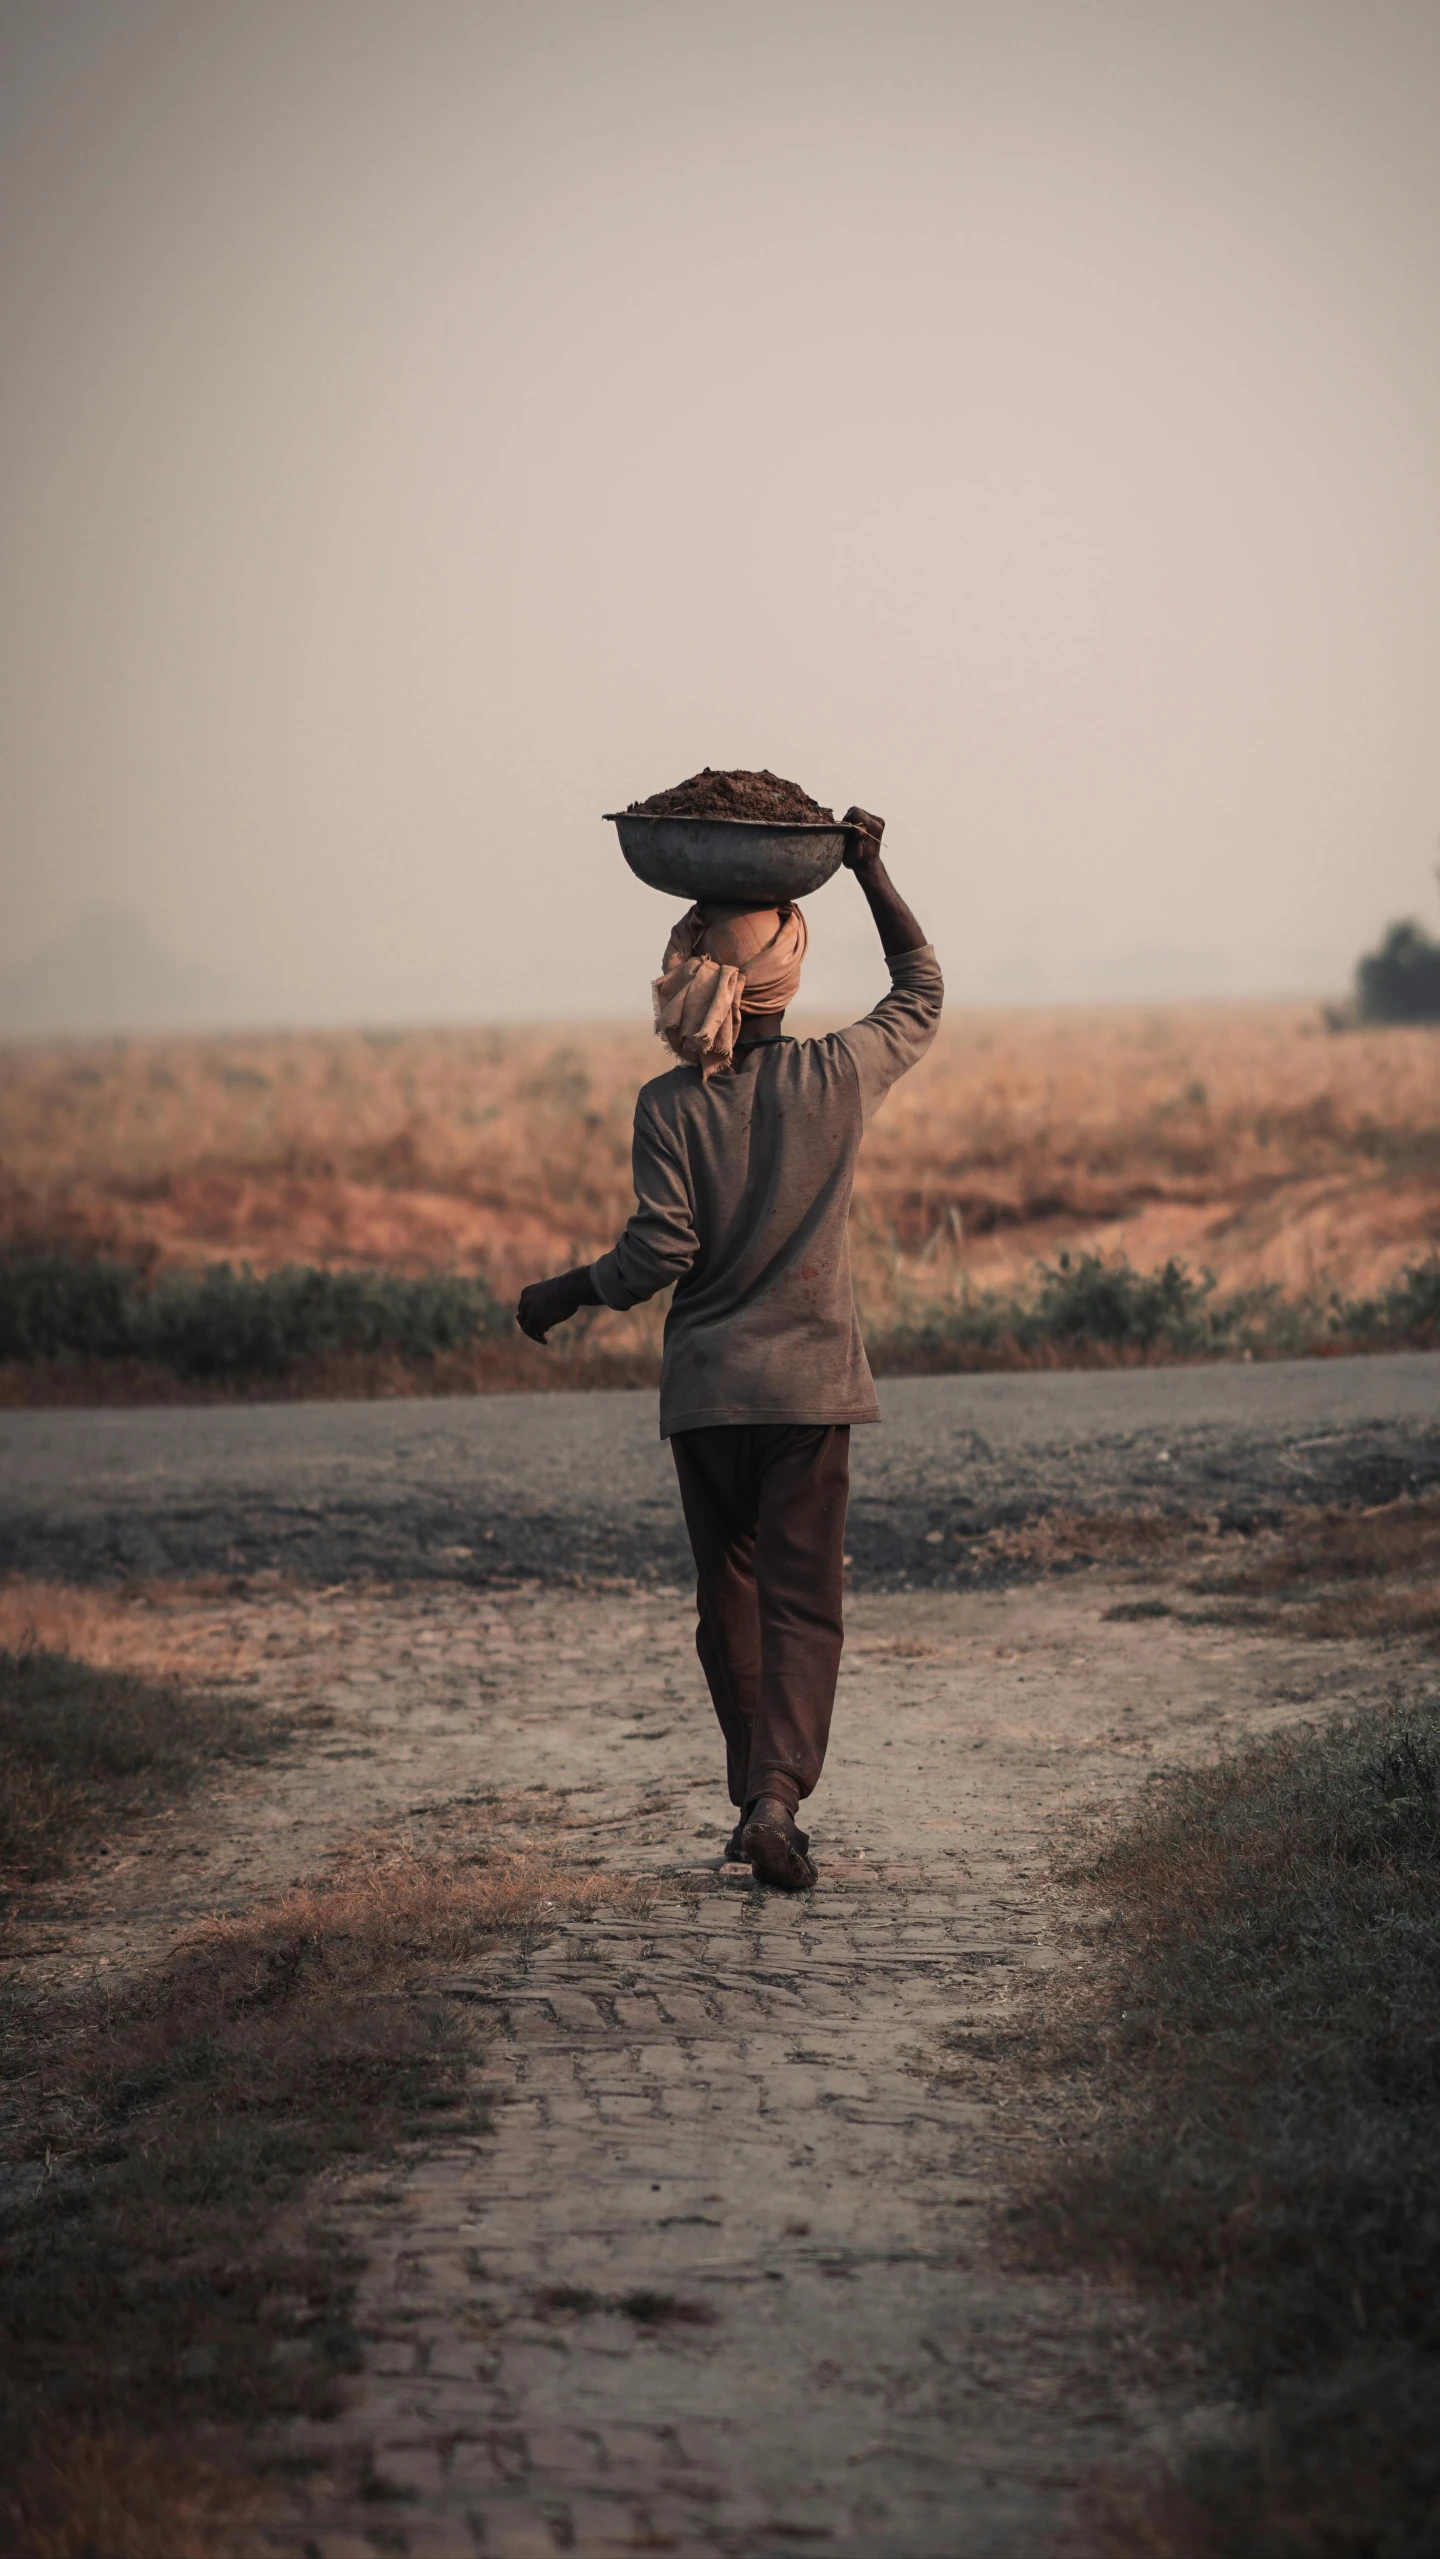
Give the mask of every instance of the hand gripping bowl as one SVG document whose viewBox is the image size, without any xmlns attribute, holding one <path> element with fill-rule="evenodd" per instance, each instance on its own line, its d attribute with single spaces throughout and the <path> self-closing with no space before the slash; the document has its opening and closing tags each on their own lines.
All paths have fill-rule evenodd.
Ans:
<svg viewBox="0 0 1440 2559">
<path fill-rule="evenodd" d="M 848 829 L 832 822 L 797 823 L 620 812 L 607 814 L 607 821 L 616 825 L 623 857 L 637 877 L 660 892 L 693 902 L 762 906 L 778 905 L 813 893 L 832 877 L 843 859 Z"/>
</svg>

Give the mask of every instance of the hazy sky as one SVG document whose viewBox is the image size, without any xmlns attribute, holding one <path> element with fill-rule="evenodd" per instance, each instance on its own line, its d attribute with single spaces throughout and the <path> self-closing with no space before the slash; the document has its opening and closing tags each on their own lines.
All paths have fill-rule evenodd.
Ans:
<svg viewBox="0 0 1440 2559">
<path fill-rule="evenodd" d="M 235 981 L 249 1010 L 304 1019 L 545 1014 L 642 1006 L 670 908 L 627 876 L 599 812 L 709 763 L 772 764 L 839 808 L 854 797 L 887 813 L 894 861 L 962 994 L 1326 982 L 1398 911 L 1438 917 L 1431 874 L 1440 809 L 1440 22 L 1435 0 L 882 0 L 0 0 L 1 974 L 103 904 L 130 909 L 181 960 Z M 816 991 L 862 982 L 854 887 L 841 880 L 811 906 Z"/>
</svg>

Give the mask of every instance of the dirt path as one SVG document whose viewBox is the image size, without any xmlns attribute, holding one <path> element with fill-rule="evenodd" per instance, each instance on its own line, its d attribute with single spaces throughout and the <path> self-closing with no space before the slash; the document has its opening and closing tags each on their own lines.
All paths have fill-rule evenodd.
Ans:
<svg viewBox="0 0 1440 2559">
<path fill-rule="evenodd" d="M 332 2183 L 314 2199 L 365 2259 L 358 2315 L 365 2356 L 340 2417 L 272 2445 L 291 2466 L 245 2549 L 279 2559 L 494 2559 L 644 2549 L 768 2559 L 807 2545 L 864 2559 L 1044 2559 L 1065 2547 L 1086 2482 L 1208 2422 L 1168 2337 L 1122 2303 L 1006 2270 L 996 2242 L 1021 2153 L 1046 2127 L 1005 2042 L 1043 1968 L 1070 1961 L 1047 1845 L 1066 1813 L 1123 1796 L 1151 1768 L 1381 1688 L 1399 1658 L 1165 1619 L 1106 1624 L 1118 1585 L 1098 1568 L 1037 1585 L 985 1530 L 1058 1510 L 1223 1517 L 1305 1499 L 1383 1500 L 1435 1480 L 1440 1361 L 1094 1378 L 906 1380 L 885 1389 L 893 1429 L 864 1441 L 851 1540 L 857 1571 L 831 1767 L 812 1810 L 821 1888 L 799 1903 L 765 1895 L 719 1865 L 730 1816 L 692 1641 L 671 1487 L 648 1398 L 514 1399 L 489 1407 L 7 1417 L 0 1431 L 0 1544 L 12 1565 L 91 1582 L 87 1607 L 130 1609 L 106 1584 L 129 1573 L 293 1576 L 190 1589 L 167 1606 L 166 1641 L 184 1676 L 236 1675 L 301 1716 L 287 1753 L 221 1779 L 50 1898 L 22 1953 L 28 1977 L 60 1983 L 155 1962 L 188 1921 L 283 1891 L 364 1830 L 440 1811 L 654 1881 L 647 1918 L 568 1921 L 450 1986 L 477 2023 L 492 2130 L 407 2151 L 401 2167 Z"/>
<path fill-rule="evenodd" d="M 213 1632 L 232 1609 L 268 1695 L 331 1708 L 335 1723 L 290 1761 L 245 1776 L 74 1899 L 62 1969 L 150 1957 L 185 1917 L 283 1887 L 364 1825 L 493 1795 L 556 1850 L 655 1877 L 650 1917 L 570 1922 L 452 1984 L 480 2022 L 493 2131 L 410 2154 L 401 2172 L 337 2182 L 319 2199 L 366 2258 L 358 2315 L 366 2359 L 341 2417 L 278 2442 L 300 2483 L 269 2507 L 257 2544 L 278 2559 L 504 2559 L 645 2549 L 763 2559 L 807 2545 L 861 2559 L 1032 2559 L 1063 2547 L 1085 2480 L 1203 2424 L 1164 2340 L 1122 2304 L 1004 2270 L 992 2240 L 1035 2106 L 1006 2061 L 1005 2034 L 1039 1968 L 1066 1961 L 1044 1846 L 1059 1816 L 1133 1787 L 1147 1768 L 1374 1688 L 1374 1664 L 1355 1647 L 1295 1646 L 1173 1622 L 1103 1623 L 1115 1587 L 1098 1575 L 1006 1592 L 863 1594 L 853 1602 L 831 1770 L 813 1809 L 822 1887 L 798 1902 L 762 1893 L 718 1863 L 728 1822 L 684 1604 L 665 1592 L 336 1593 L 196 1604 Z"/>
<path fill-rule="evenodd" d="M 1169 2342 L 1124 2304 L 1005 2270 L 993 2240 L 1036 2109 L 1004 2042 L 1039 1968 L 1068 1961 L 1046 1844 L 1065 1812 L 1122 1795 L 1150 1768 L 1377 1689 L 1376 1657 L 1350 1645 L 1304 1646 L 1170 1620 L 1104 1623 L 1117 1586 L 1100 1573 L 1010 1591 L 861 1593 L 852 1604 L 831 1768 L 812 1810 L 822 1886 L 802 1901 L 765 1894 L 719 1864 L 729 1819 L 684 1603 L 666 1591 L 346 1591 L 187 1600 L 197 1646 L 218 1659 L 228 1637 L 268 1698 L 332 1715 L 288 1757 L 242 1774 L 75 1885 L 37 1933 L 33 1969 L 56 1978 L 154 1960 L 185 1920 L 285 1888 L 366 1826 L 490 1799 L 552 1852 L 654 1877 L 649 1917 L 576 1920 L 452 1983 L 482 2029 L 480 2072 L 495 2108 L 489 2134 L 425 2146 L 397 2171 L 338 2180 L 316 2200 L 366 2259 L 357 2319 L 366 2357 L 341 2417 L 274 2443 L 297 2479 L 244 2544 L 280 2559 L 495 2559 L 647 2549 L 765 2559 L 808 2545 L 856 2559 L 1034 2559 L 1064 2547 L 1085 2481 L 1203 2426 Z"/>
</svg>

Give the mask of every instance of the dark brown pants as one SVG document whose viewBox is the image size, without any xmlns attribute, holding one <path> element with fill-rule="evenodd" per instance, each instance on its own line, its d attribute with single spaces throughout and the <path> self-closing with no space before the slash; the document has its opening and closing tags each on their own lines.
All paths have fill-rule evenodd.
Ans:
<svg viewBox="0 0 1440 2559">
<path fill-rule="evenodd" d="M 793 1812 L 818 1781 L 826 1751 L 842 1643 L 843 1546 L 848 1494 L 849 1426 L 736 1424 L 675 1433 L 671 1441 L 698 1580 L 697 1648 L 726 1745 L 730 1800 L 742 1809 L 762 1795 L 775 1796 Z"/>
</svg>

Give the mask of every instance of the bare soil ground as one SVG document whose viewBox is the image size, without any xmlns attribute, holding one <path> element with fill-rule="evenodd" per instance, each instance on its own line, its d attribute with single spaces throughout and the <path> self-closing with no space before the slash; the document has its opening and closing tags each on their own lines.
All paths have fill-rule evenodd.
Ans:
<svg viewBox="0 0 1440 2559">
<path fill-rule="evenodd" d="M 437 1978 L 479 2043 L 493 2123 L 410 2146 L 399 2169 L 327 2175 L 311 2200 L 339 2243 L 365 2256 L 356 2316 L 363 2354 L 339 2412 L 270 2429 L 263 2503 L 231 2530 L 238 2548 L 306 2559 L 654 2548 L 770 2559 L 805 2542 L 869 2558 L 1036 2554 L 1082 2540 L 1088 2482 L 1149 2463 L 1228 2415 L 1203 2400 L 1182 2334 L 1084 2282 L 1015 2273 L 995 2244 L 1017 2176 L 1044 2133 L 1044 2108 L 1011 2060 L 1037 1984 L 1073 1959 L 1048 1845 L 1067 1817 L 1226 1742 L 1378 1696 L 1415 1643 L 1316 1642 L 1279 1622 L 1211 1623 L 1196 1606 L 1200 1551 L 1159 1559 L 1143 1581 L 1102 1568 L 1025 1587 L 862 1592 L 852 1603 L 831 1767 L 812 1809 L 822 1886 L 799 1902 L 761 1893 L 720 1861 L 729 1819 L 685 1601 L 670 1589 L 155 1587 L 148 1607 L 80 1594 L 70 1647 L 143 1677 L 192 1661 L 296 1724 L 284 1758 L 227 1769 L 44 1892 L 8 1951 L 10 1979 L 57 1994 L 94 1979 L 134 1980 L 189 1926 L 281 1896 L 382 1830 L 390 1842 L 484 1819 L 517 1852 L 528 1840 L 653 1896 L 646 1910 L 572 1910 Z M 8 1634 L 33 1604 L 60 1641 L 65 1595 L 10 1593 Z"/>
</svg>

